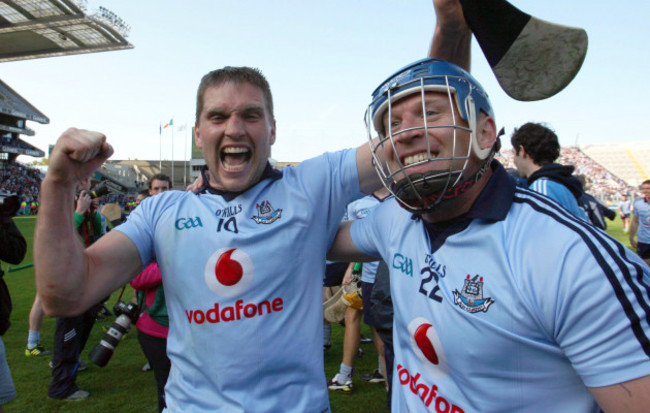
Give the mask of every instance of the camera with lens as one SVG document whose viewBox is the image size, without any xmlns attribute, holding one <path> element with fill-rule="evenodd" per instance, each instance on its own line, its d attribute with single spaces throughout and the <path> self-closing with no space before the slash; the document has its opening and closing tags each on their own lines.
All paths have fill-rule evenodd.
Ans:
<svg viewBox="0 0 650 413">
<path fill-rule="evenodd" d="M 117 317 L 115 321 L 110 327 L 100 342 L 89 354 L 89 359 L 98 366 L 103 367 L 108 363 L 115 349 L 120 342 L 122 338 L 129 330 L 132 324 L 136 323 L 139 316 L 139 309 L 137 305 L 131 302 L 127 304 L 120 300 L 114 305 L 113 309 L 114 313 Z"/>
<path fill-rule="evenodd" d="M 94 199 L 102 196 L 108 194 L 110 190 L 105 180 L 104 182 L 99 183 L 96 187 L 90 190 L 89 195 L 91 199 Z"/>
<path fill-rule="evenodd" d="M 14 217 L 20 208 L 20 201 L 17 195 L 6 195 L 0 194 L 0 217 Z"/>
</svg>

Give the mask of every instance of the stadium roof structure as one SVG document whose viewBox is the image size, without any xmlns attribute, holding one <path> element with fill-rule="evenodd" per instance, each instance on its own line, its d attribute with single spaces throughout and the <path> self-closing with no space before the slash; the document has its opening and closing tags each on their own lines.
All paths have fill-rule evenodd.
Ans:
<svg viewBox="0 0 650 413">
<path fill-rule="evenodd" d="M 34 121 L 44 124 L 50 123 L 47 117 L 4 82 L 0 80 L 0 154 L 4 153 L 9 154 L 14 157 L 18 155 L 26 155 L 34 157 L 42 157 L 45 155 L 43 151 L 36 147 L 18 138 L 19 135 L 34 136 L 34 131 L 26 126 L 26 120 Z"/>
<path fill-rule="evenodd" d="M 127 40 L 130 28 L 124 21 L 107 9 L 100 7 L 98 12 L 91 15 L 86 14 L 86 0 L 0 0 L 0 62 L 4 62 L 37 58 L 127 49 L 134 48 Z"/>
<path fill-rule="evenodd" d="M 42 113 L 9 86 L 0 79 L 0 114 L 9 115 L 15 117 L 38 122 L 38 123 L 45 124 L 49 123 L 49 119 Z M 33 131 L 26 128 L 23 130 L 6 130 L 24 134 L 30 136 L 34 135 Z M 0 124 L 0 129 L 2 129 L 4 125 Z"/>
</svg>

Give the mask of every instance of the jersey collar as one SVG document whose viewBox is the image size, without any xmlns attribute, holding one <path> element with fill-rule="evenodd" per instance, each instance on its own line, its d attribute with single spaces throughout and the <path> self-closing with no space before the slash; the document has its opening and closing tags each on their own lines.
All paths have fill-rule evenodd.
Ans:
<svg viewBox="0 0 650 413">
<path fill-rule="evenodd" d="M 448 237 L 464 230 L 475 219 L 481 219 L 490 222 L 495 222 L 504 220 L 513 202 L 516 184 L 513 178 L 509 175 L 501 164 L 497 161 L 492 161 L 491 166 L 493 173 L 488 182 L 481 192 L 468 212 L 460 216 L 444 222 L 432 223 L 423 220 L 424 225 L 430 237 L 432 253 L 441 247 Z"/>
<path fill-rule="evenodd" d="M 200 172 L 204 183 L 202 188 L 197 192 L 200 194 L 204 194 L 208 193 L 222 196 L 226 201 L 230 201 L 251 188 L 248 188 L 243 191 L 236 192 L 220 190 L 213 188 L 209 185 L 209 181 L 207 173 L 208 170 L 207 165 L 204 165 Z M 256 184 L 266 179 L 276 180 L 282 178 L 282 172 L 272 167 L 269 162 L 267 162 L 261 178 Z"/>
<path fill-rule="evenodd" d="M 516 184 L 513 178 L 508 174 L 503 166 L 497 161 L 493 161 L 491 166 L 493 170 L 493 174 L 486 186 L 481 192 L 472 206 L 466 215 L 470 219 L 482 219 L 490 221 L 499 221 L 504 220 L 509 210 L 514 198 Z"/>
</svg>

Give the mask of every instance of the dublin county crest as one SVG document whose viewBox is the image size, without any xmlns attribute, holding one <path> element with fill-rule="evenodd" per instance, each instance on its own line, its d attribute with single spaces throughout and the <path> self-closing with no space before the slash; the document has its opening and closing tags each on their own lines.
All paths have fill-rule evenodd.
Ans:
<svg viewBox="0 0 650 413">
<path fill-rule="evenodd" d="M 281 217 L 282 209 L 274 209 L 268 200 L 261 203 L 255 204 L 258 212 L 258 216 L 253 216 L 252 218 L 256 223 L 261 224 L 269 224 L 274 222 Z"/>
<path fill-rule="evenodd" d="M 487 312 L 488 308 L 494 301 L 491 297 L 485 298 L 483 296 L 483 278 L 477 275 L 470 279 L 470 275 L 468 274 L 461 292 L 455 291 L 453 292 L 454 298 L 454 303 L 464 310 L 471 313 L 475 313 L 480 311 Z"/>
</svg>

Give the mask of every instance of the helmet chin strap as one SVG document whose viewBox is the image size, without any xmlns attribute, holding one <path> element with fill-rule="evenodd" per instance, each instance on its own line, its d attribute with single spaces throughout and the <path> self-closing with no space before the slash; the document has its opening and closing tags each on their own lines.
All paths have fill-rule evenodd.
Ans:
<svg viewBox="0 0 650 413">
<path fill-rule="evenodd" d="M 403 207 L 411 212 L 420 214 L 433 211 L 438 205 L 447 200 L 455 198 L 461 195 L 473 187 L 475 183 L 481 179 L 489 169 L 492 160 L 496 152 L 494 148 L 490 151 L 484 162 L 478 170 L 470 176 L 464 179 L 462 171 L 457 171 L 449 172 L 431 171 L 411 175 L 393 183 L 391 190 L 401 205 Z M 451 182 L 457 183 L 450 185 Z"/>
</svg>

